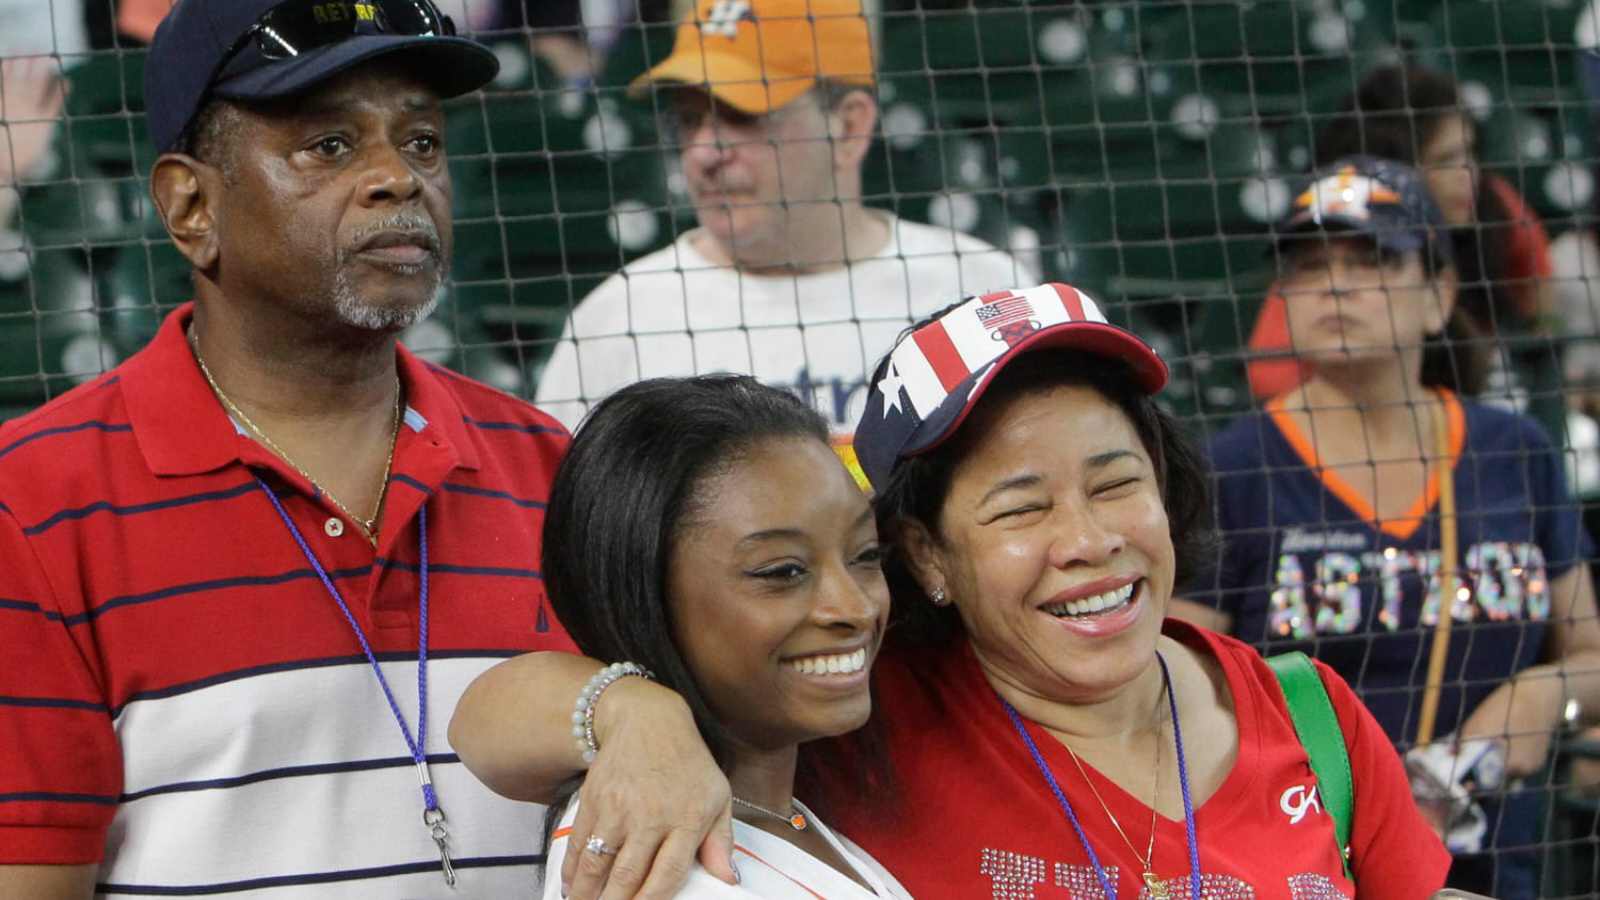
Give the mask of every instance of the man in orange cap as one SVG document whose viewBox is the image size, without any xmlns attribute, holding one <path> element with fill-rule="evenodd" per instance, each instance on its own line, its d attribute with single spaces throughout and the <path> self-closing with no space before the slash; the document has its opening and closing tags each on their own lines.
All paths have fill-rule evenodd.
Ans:
<svg viewBox="0 0 1600 900">
<path fill-rule="evenodd" d="M 693 15 L 680 24 L 673 53 L 632 85 L 636 96 L 659 90 L 658 105 L 675 121 L 685 185 L 700 223 L 669 247 L 639 259 L 598 287 L 578 305 L 538 387 L 539 406 L 573 425 L 589 405 L 617 388 L 642 378 L 721 371 L 747 373 L 798 392 L 846 432 L 862 411 L 874 348 L 887 346 L 908 323 L 967 293 L 1012 285 L 1033 277 L 1005 253 L 973 237 L 900 219 L 861 204 L 862 168 L 877 122 L 871 37 L 858 0 L 700 0 Z"/>
</svg>

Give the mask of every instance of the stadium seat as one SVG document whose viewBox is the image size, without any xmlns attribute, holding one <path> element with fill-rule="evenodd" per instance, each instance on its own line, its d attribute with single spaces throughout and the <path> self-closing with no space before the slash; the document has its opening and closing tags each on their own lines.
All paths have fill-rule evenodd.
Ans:
<svg viewBox="0 0 1600 900">
<path fill-rule="evenodd" d="M 894 142 L 886 140 L 875 143 L 863 168 L 863 196 L 869 204 L 879 204 L 909 198 L 924 198 L 949 190 L 970 190 L 993 187 L 996 178 L 992 136 L 987 129 L 942 131 L 926 141 L 919 141 L 911 150 L 897 150 Z"/>
<path fill-rule="evenodd" d="M 1252 4 L 1205 2 L 1185 4 L 1183 14 L 1170 14 L 1147 30 L 1146 61 L 1187 68 L 1194 74 L 1196 92 L 1216 100 L 1225 116 L 1252 116 L 1269 128 L 1328 107 L 1352 91 L 1361 71 L 1390 53 L 1385 36 L 1365 17 L 1350 17 L 1332 6 L 1307 3 L 1302 0 L 1266 0 Z"/>
<path fill-rule="evenodd" d="M 17 223 L 34 249 L 69 251 L 81 270 L 108 266 L 121 245 L 137 238 L 142 228 L 141 219 L 148 202 L 145 174 L 156 156 L 146 137 L 143 116 L 142 83 L 144 53 L 122 50 L 65 59 L 69 93 L 62 123 L 56 130 L 44 170 L 22 184 Z"/>
<path fill-rule="evenodd" d="M 444 366 L 512 394 L 528 396 L 529 385 L 517 360 L 517 348 L 494 340 L 485 332 L 477 321 L 459 316 L 456 306 L 447 298 L 429 318 L 415 325 L 401 335 L 401 341 L 422 359 L 435 365 Z"/>
<path fill-rule="evenodd" d="M 142 115 L 121 112 L 66 119 L 58 129 L 50 151 L 48 170 L 23 184 L 19 217 L 22 229 L 37 246 L 83 246 L 127 239 L 138 233 L 140 216 L 147 194 L 144 177 L 154 157 L 145 137 Z"/>
<path fill-rule="evenodd" d="M 1200 304 L 1195 313 L 1189 343 L 1188 367 L 1192 375 L 1192 393 L 1184 398 L 1183 413 L 1188 415 L 1199 433 L 1211 434 L 1225 427 L 1233 418 L 1257 405 L 1252 397 L 1246 368 L 1248 340 L 1265 296 L 1264 290 L 1255 289 L 1224 300 L 1220 299 Z"/>
<path fill-rule="evenodd" d="M 954 126 L 977 123 L 1007 125 L 1039 123 L 1043 106 L 1064 86 L 1074 84 L 1079 70 L 1091 59 L 1120 47 L 1125 56 L 1133 52 L 1123 37 L 1098 26 L 1094 16 L 1076 5 L 1046 2 L 1021 8 L 928 9 L 885 15 L 878 85 L 885 105 L 911 103 L 928 110 L 928 119 Z"/>
<path fill-rule="evenodd" d="M 0 250 L 0 419 L 10 418 L 97 375 L 116 364 L 122 356 L 106 337 L 106 323 L 97 306 L 93 281 L 81 262 L 82 251 L 70 250 L 49 251 L 10 249 Z"/>
<path fill-rule="evenodd" d="M 1554 0 L 1478 0 L 1474 2 L 1441 3 L 1430 22 L 1437 43 L 1430 47 L 1430 62 L 1465 83 L 1483 84 L 1494 96 L 1521 105 L 1573 102 L 1578 99 L 1574 60 L 1576 52 L 1575 36 L 1578 14 L 1587 4 Z"/>
<path fill-rule="evenodd" d="M 1561 231 L 1587 220 L 1595 194 L 1594 149 L 1589 118 L 1581 112 L 1559 108 L 1525 109 L 1503 105 L 1480 129 L 1478 153 L 1481 166 L 1504 177 L 1520 192 L 1552 231 Z"/>
<path fill-rule="evenodd" d="M 1131 168 L 1107 153 L 1106 184 L 1084 182 L 1062 189 L 1057 227 L 1046 244 L 1058 244 L 1057 269 L 1063 277 L 1100 295 L 1120 320 L 1137 327 L 1170 354 L 1174 369 L 1173 409 L 1184 414 L 1210 409 L 1193 381 L 1200 373 L 1176 362 L 1189 354 L 1201 309 L 1232 308 L 1236 299 L 1258 293 L 1265 278 L 1266 225 L 1282 212 L 1289 190 L 1278 175 L 1271 139 L 1247 124 L 1221 123 L 1202 140 L 1187 140 L 1166 125 L 1154 139 L 1155 161 Z"/>
<path fill-rule="evenodd" d="M 604 87 L 624 88 L 636 77 L 663 60 L 669 55 L 673 45 L 677 28 L 676 23 L 635 23 L 622 27 L 608 50 L 596 83 Z"/>
<path fill-rule="evenodd" d="M 1036 62 L 1031 38 L 1036 18 L 1071 12 L 1070 5 L 1045 3 L 1031 8 L 976 7 L 949 9 L 927 9 L 886 13 L 882 22 L 884 69 L 950 69 L 971 71 L 1028 67 Z"/>
<path fill-rule="evenodd" d="M 1415 46 L 1428 43 L 1431 30 L 1430 21 L 1443 0 L 1366 0 L 1360 4 L 1344 4 L 1344 11 L 1353 18 L 1360 18 L 1364 27 L 1371 29 L 1396 46 Z"/>
</svg>

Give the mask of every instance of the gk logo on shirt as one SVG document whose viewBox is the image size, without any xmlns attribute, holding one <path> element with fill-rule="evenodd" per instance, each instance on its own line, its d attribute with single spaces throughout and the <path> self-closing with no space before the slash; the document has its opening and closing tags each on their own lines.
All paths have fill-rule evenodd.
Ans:
<svg viewBox="0 0 1600 900">
<path fill-rule="evenodd" d="M 718 0 L 709 12 L 707 18 L 701 23 L 700 28 L 703 35 L 736 38 L 738 23 L 743 19 L 752 18 L 749 3 L 745 0 Z"/>
<path fill-rule="evenodd" d="M 1322 814 L 1322 808 L 1315 784 L 1309 787 L 1296 785 L 1287 789 L 1280 797 L 1279 805 L 1282 812 L 1288 816 L 1291 825 L 1299 824 L 1312 809 Z"/>
</svg>

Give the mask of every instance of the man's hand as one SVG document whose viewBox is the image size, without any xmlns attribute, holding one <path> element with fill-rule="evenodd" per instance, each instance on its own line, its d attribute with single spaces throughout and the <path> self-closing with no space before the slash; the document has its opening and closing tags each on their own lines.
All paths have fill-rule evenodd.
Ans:
<svg viewBox="0 0 1600 900">
<path fill-rule="evenodd" d="M 565 894 L 574 900 L 668 900 L 681 888 L 696 857 L 712 875 L 730 883 L 738 882 L 732 865 L 731 794 L 728 781 L 705 746 L 686 704 L 674 693 L 640 678 L 623 678 L 602 693 L 596 711 L 596 740 L 601 748 L 579 792 L 581 803 L 570 837 L 561 874 Z M 598 836 L 618 853 L 603 855 L 583 850 L 590 836 Z"/>
</svg>

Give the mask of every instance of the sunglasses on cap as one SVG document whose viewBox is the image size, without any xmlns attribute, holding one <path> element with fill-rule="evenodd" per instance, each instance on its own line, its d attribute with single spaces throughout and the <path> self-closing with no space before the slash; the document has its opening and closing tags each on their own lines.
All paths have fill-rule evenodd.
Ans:
<svg viewBox="0 0 1600 900">
<path fill-rule="evenodd" d="M 428 0 L 365 0 L 361 2 L 340 2 L 336 0 L 287 0 L 264 13 L 225 53 L 217 70 L 225 69 L 234 57 L 252 42 L 263 57 L 269 60 L 284 60 L 361 35 L 430 36 L 454 36 L 456 31 L 453 21 Z"/>
</svg>

